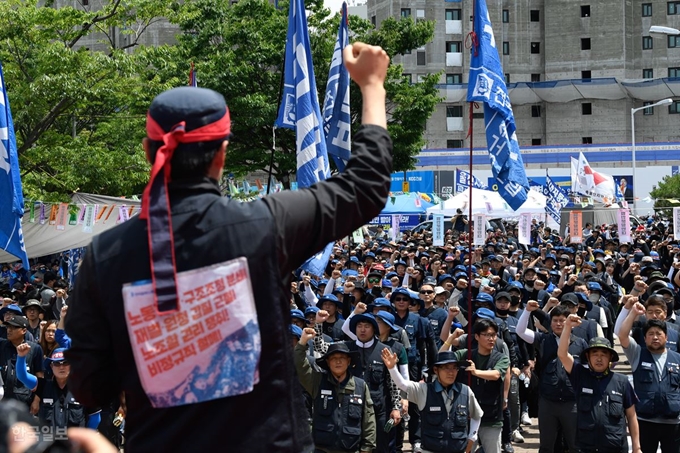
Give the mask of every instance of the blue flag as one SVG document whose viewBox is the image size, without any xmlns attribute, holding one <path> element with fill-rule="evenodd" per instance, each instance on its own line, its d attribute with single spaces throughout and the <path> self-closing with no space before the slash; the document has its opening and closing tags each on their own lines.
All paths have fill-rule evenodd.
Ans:
<svg viewBox="0 0 680 453">
<path fill-rule="evenodd" d="M 330 175 L 325 137 L 318 99 L 312 60 L 312 55 L 303 0 L 291 0 L 290 5 L 287 38 L 285 53 L 284 86 L 276 126 L 294 129 L 296 133 L 297 183 L 299 188 L 306 188 L 319 181 L 327 179 Z M 305 262 L 302 268 L 314 275 L 322 275 L 334 246 L 328 243 L 325 249 Z"/>
<path fill-rule="evenodd" d="M 516 126 L 499 57 L 485 0 L 475 0 L 474 29 L 478 42 L 472 49 L 467 98 L 468 102 L 478 101 L 484 103 L 484 112 L 487 146 L 489 152 L 493 174 L 498 183 L 500 196 L 516 211 L 526 200 L 529 187 L 516 135 Z"/>
<path fill-rule="evenodd" d="M 350 157 L 351 145 L 350 86 L 350 77 L 343 61 L 343 49 L 349 44 L 348 29 L 347 4 L 343 2 L 342 9 L 342 14 L 327 83 L 323 112 L 324 122 L 324 128 L 328 153 L 333 159 L 339 171 L 343 171 Z"/>
<path fill-rule="evenodd" d="M 0 83 L 2 90 L 0 97 L 0 154 L 0 212 L 0 248 L 21 259 L 25 270 L 30 268 L 24 242 L 21 222 L 24 212 L 24 204 L 16 143 L 10 106 L 6 90 L 4 74 L 0 63 Z"/>
<path fill-rule="evenodd" d="M 474 188 L 482 189 L 484 190 L 488 189 L 487 185 L 485 184 L 473 175 L 466 171 L 456 169 L 456 194 L 465 191 L 468 187 L 472 186 Z"/>
<path fill-rule="evenodd" d="M 546 176 L 546 184 L 544 187 L 544 194 L 546 197 L 546 211 L 558 225 L 561 221 L 560 213 L 562 208 L 568 204 L 569 200 L 567 196 L 559 185 L 555 184 L 553 180 L 548 176 Z"/>
</svg>

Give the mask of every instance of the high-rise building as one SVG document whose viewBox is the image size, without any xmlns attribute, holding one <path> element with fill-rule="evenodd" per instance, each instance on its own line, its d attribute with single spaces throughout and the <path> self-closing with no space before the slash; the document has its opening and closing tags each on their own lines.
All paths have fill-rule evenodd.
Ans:
<svg viewBox="0 0 680 453">
<path fill-rule="evenodd" d="M 637 143 L 680 142 L 680 36 L 651 37 L 649 27 L 656 24 L 680 29 L 680 1 L 634 0 L 486 0 L 514 111 L 520 147 L 627 143 L 631 142 L 630 110 L 667 98 L 675 99 L 672 104 L 639 112 L 635 121 Z M 394 60 L 404 65 L 404 72 L 415 84 L 424 74 L 441 72 L 440 93 L 444 99 L 429 119 L 425 136 L 428 149 L 469 148 L 469 105 L 466 100 L 472 25 L 473 1 L 417 0 L 406 1 L 368 0 L 368 17 L 376 27 L 388 17 L 410 17 L 415 20 L 435 20 L 434 40 L 423 47 Z M 474 147 L 485 147 L 483 111 L 481 107 L 473 112 Z M 657 79 L 639 83 L 643 79 Z"/>
</svg>

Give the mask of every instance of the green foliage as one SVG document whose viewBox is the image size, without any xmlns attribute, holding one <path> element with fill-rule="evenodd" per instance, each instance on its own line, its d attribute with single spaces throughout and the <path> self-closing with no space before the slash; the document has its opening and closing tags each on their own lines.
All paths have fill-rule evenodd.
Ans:
<svg viewBox="0 0 680 453">
<path fill-rule="evenodd" d="M 654 209 L 669 208 L 680 206 L 680 203 L 671 201 L 669 200 L 680 200 L 680 175 L 675 175 L 673 176 L 666 176 L 659 182 L 658 187 L 654 188 L 650 193 L 650 196 L 655 200 Z M 670 209 L 663 212 L 667 215 L 670 215 Z"/>
</svg>

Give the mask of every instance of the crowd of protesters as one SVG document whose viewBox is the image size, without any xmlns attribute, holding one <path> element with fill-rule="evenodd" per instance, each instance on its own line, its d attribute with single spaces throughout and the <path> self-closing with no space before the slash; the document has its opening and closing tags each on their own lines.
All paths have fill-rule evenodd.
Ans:
<svg viewBox="0 0 680 453">
<path fill-rule="evenodd" d="M 676 310 L 680 309 L 680 241 L 673 239 L 673 225 L 654 216 L 631 232 L 632 243 L 620 242 L 616 225 L 585 225 L 580 243 L 573 243 L 537 221 L 532 223 L 531 245 L 519 244 L 516 225 L 504 222 L 497 228 L 488 227 L 485 245 L 469 247 L 467 219 L 460 215 L 460 227 L 447 231 L 443 246 L 434 246 L 430 231 L 400 233 L 394 241 L 381 229 L 366 234 L 362 243 L 337 242 L 323 277 L 297 273 L 291 286 L 291 314 L 298 373 L 329 370 L 329 357 L 339 342 L 344 345 L 339 355 L 349 356 L 344 371 L 367 384 L 375 420 L 351 448 L 342 448 L 344 416 L 337 415 L 335 424 L 323 416 L 328 405 L 300 374 L 318 452 L 358 451 L 360 442 L 382 452 L 403 452 L 405 431 L 414 451 L 468 451 L 480 443 L 485 453 L 514 452 L 513 443 L 524 443 L 523 427 L 538 419 L 541 451 L 632 451 L 655 452 L 660 443 L 663 452 L 680 451 L 680 357 L 677 353 L 680 322 Z M 622 336 L 621 344 L 633 369 L 636 391 L 614 371 L 618 356 L 613 347 L 615 338 Z M 461 391 L 470 400 L 458 430 L 450 401 L 443 407 L 437 392 L 455 399 Z M 442 367 L 455 368 L 456 379 L 442 379 Z M 337 437 L 327 438 L 322 434 L 333 427 Z M 417 386 L 418 382 L 433 385 L 434 392 Z M 453 381 L 470 387 L 452 388 Z"/>
</svg>

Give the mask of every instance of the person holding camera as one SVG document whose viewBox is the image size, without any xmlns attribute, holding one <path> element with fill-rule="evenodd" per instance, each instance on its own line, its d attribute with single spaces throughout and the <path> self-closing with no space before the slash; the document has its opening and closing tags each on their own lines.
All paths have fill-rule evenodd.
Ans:
<svg viewBox="0 0 680 453">
<path fill-rule="evenodd" d="M 457 240 L 460 235 L 465 232 L 466 226 L 468 222 L 467 216 L 463 215 L 462 211 L 460 208 L 456 210 L 456 215 L 452 219 L 453 229 L 452 234 L 452 238 L 454 241 Z"/>
</svg>

